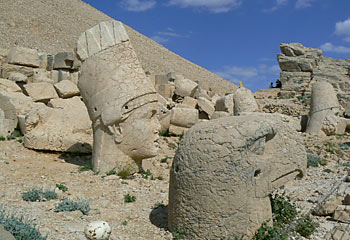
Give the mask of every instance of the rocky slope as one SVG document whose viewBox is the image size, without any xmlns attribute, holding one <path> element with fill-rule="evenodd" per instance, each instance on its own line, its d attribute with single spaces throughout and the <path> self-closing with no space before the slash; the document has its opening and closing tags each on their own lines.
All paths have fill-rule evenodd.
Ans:
<svg viewBox="0 0 350 240">
<path fill-rule="evenodd" d="M 2 0 L 0 7 L 1 18 L 0 23 L 0 48 L 4 48 L 8 49 L 15 45 L 37 48 L 48 53 L 54 54 L 60 51 L 72 51 L 76 46 L 76 42 L 81 33 L 102 21 L 110 20 L 111 18 L 94 8 L 80 0 L 50 0 L 46 1 L 36 0 L 30 1 L 30 5 L 26 0 Z M 140 59 L 144 69 L 154 74 L 162 74 L 170 72 L 176 72 L 181 74 L 188 78 L 199 82 L 202 87 L 207 90 L 211 87 L 216 93 L 223 94 L 233 91 L 237 86 L 221 78 L 207 70 L 179 56 L 131 28 L 127 26 L 127 30 L 136 51 Z"/>
</svg>

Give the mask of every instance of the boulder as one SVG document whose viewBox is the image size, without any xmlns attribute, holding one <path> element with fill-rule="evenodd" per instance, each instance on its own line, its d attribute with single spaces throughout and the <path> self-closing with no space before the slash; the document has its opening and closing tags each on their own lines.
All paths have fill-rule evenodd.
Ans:
<svg viewBox="0 0 350 240">
<path fill-rule="evenodd" d="M 333 218 L 334 220 L 346 223 L 350 223 L 350 206 L 348 205 L 338 205 L 335 210 L 333 216 Z"/>
<path fill-rule="evenodd" d="M 185 98 L 184 96 L 183 102 L 179 105 L 177 106 L 180 107 L 191 108 L 195 109 L 198 103 L 198 100 L 194 98 L 187 96 Z"/>
<path fill-rule="evenodd" d="M 170 123 L 173 125 L 181 127 L 189 128 L 196 124 L 198 120 L 198 111 L 197 109 L 185 108 L 173 108 L 171 111 L 171 118 Z"/>
<path fill-rule="evenodd" d="M 180 136 L 184 134 L 186 132 L 187 132 L 189 128 L 183 127 L 178 126 L 170 124 L 169 130 L 169 134 L 171 135 Z"/>
<path fill-rule="evenodd" d="M 209 120 L 213 114 L 215 110 L 214 104 L 210 101 L 207 99 L 203 97 L 199 97 L 198 100 L 198 108 L 201 109 L 199 110 L 204 112 L 209 116 Z"/>
<path fill-rule="evenodd" d="M 255 99 L 252 93 L 249 89 L 242 87 L 240 88 L 239 88 L 235 91 L 233 96 L 234 102 L 234 114 L 237 115 L 238 115 L 243 112 L 254 112 L 259 111 L 259 108 Z"/>
<path fill-rule="evenodd" d="M 328 216 L 332 215 L 337 207 L 337 206 L 342 204 L 342 200 L 340 197 L 336 196 L 332 196 L 326 200 L 326 201 L 320 205 L 315 209 L 314 214 L 318 216 Z"/>
<path fill-rule="evenodd" d="M 58 98 L 52 99 L 48 102 L 47 106 L 54 108 L 63 109 L 69 109 L 86 110 L 86 107 L 81 98 L 77 96 L 74 97 L 66 99 Z"/>
<path fill-rule="evenodd" d="M 11 92 L 22 92 L 21 88 L 14 82 L 10 80 L 0 78 L 0 91 Z"/>
<path fill-rule="evenodd" d="M 17 72 L 10 72 L 9 76 L 8 77 L 9 80 L 16 82 L 22 82 L 26 83 L 28 78 L 27 76 L 21 73 Z"/>
<path fill-rule="evenodd" d="M 0 92 L 3 95 L 9 98 L 11 103 L 15 108 L 16 114 L 17 116 L 21 115 L 25 115 L 24 116 L 31 110 L 35 108 L 44 107 L 45 107 L 45 104 L 37 102 L 33 102 L 32 98 L 29 97 L 25 95 L 21 92 Z"/>
<path fill-rule="evenodd" d="M 39 67 L 41 62 L 40 61 L 39 55 L 37 50 L 21 47 L 16 46 L 16 47 L 11 48 L 7 57 L 7 60 L 9 64 L 13 64 L 18 65 L 33 67 Z"/>
<path fill-rule="evenodd" d="M 55 84 L 54 85 L 54 86 L 60 98 L 69 98 L 71 97 L 80 95 L 80 92 L 77 86 L 72 82 L 68 80 L 63 80 Z"/>
<path fill-rule="evenodd" d="M 53 84 L 45 82 L 39 82 L 37 83 L 31 83 L 24 85 L 24 88 L 28 95 L 32 98 L 34 102 L 42 102 L 46 103 L 50 101 L 50 100 L 54 98 L 58 98 L 58 96 L 54 87 Z"/>
<path fill-rule="evenodd" d="M 283 54 L 284 54 L 287 56 L 300 56 L 304 55 L 305 56 L 317 58 L 321 56 L 322 54 L 322 50 L 314 48 L 310 48 L 306 47 L 299 43 L 281 43 L 280 46 L 280 48 Z"/>
<path fill-rule="evenodd" d="M 268 220 L 272 221 L 272 212 L 270 206 L 269 193 L 297 177 L 302 177 L 306 169 L 306 152 L 302 138 L 284 122 L 273 116 L 256 114 L 252 114 L 248 116 L 240 116 L 226 117 L 196 124 L 185 133 L 174 158 L 170 173 L 169 191 L 168 222 L 169 229 L 174 232 L 178 229 L 184 230 L 184 239 L 220 239 L 224 236 L 230 239 L 245 237 L 242 239 L 251 239 L 262 223 Z"/>
<path fill-rule="evenodd" d="M 279 56 L 277 56 L 280 68 L 284 71 L 293 72 L 312 72 L 315 67 L 316 69 L 317 63 L 316 61 L 317 60 L 303 57 L 296 56 L 298 57 L 291 57 L 280 54 L 277 55 Z"/>
<path fill-rule="evenodd" d="M 198 85 L 197 83 L 191 80 L 187 79 L 182 79 L 180 78 L 175 80 L 175 94 L 182 97 L 189 96 L 193 96 L 193 95 L 195 92 L 196 88 Z"/>
<path fill-rule="evenodd" d="M 48 107 L 34 109 L 28 113 L 25 119 L 25 129 L 24 146 L 31 149 L 67 152 L 75 152 L 90 153 L 92 150 L 92 134 L 91 123 L 86 109 L 82 110 L 74 109 L 56 109 Z"/>
<path fill-rule="evenodd" d="M 311 75 L 313 75 L 309 72 L 290 72 L 282 71 L 280 74 L 280 80 L 282 83 L 283 90 L 292 91 L 297 91 L 301 92 L 305 90 L 306 89 L 311 89 L 310 83 L 311 81 Z"/>
<path fill-rule="evenodd" d="M 217 100 L 215 106 L 215 110 L 218 111 L 223 111 L 232 114 L 234 113 L 234 98 L 233 94 L 229 94 Z"/>
<path fill-rule="evenodd" d="M 11 135 L 14 130 L 17 126 L 18 120 L 17 121 L 16 109 L 14 105 L 12 103 L 10 98 L 1 92 L 0 93 L 0 136 L 5 137 Z"/>
<path fill-rule="evenodd" d="M 211 100 L 210 96 L 209 96 L 207 91 L 203 89 L 198 86 L 197 86 L 192 96 L 196 99 L 199 99 L 201 97 L 206 99 L 210 101 L 211 101 Z"/>
<path fill-rule="evenodd" d="M 34 73 L 34 69 L 30 67 L 16 65 L 4 63 L 1 67 L 2 71 L 1 72 L 1 77 L 7 79 L 8 79 L 11 74 L 14 73 L 20 73 L 24 75 L 28 78 L 28 80 L 32 79 L 32 77 Z"/>
<path fill-rule="evenodd" d="M 49 72 L 44 69 L 35 69 L 34 72 L 32 80 L 31 79 L 30 83 L 43 82 L 53 83 L 52 84 L 55 82 L 51 79 L 50 74 L 51 76 L 50 72 Z"/>
<path fill-rule="evenodd" d="M 166 84 L 156 84 L 155 87 L 156 91 L 165 98 L 167 99 L 171 99 L 174 93 L 174 86 L 168 83 Z"/>
<path fill-rule="evenodd" d="M 225 111 L 215 111 L 213 114 L 211 119 L 215 119 L 228 116 L 229 116 L 233 115 Z"/>
<path fill-rule="evenodd" d="M 54 57 L 53 69 L 55 70 L 60 69 L 72 69 L 77 70 L 80 66 L 80 62 L 77 58 L 75 54 L 72 52 L 59 52 L 61 53 L 57 53 Z"/>
</svg>

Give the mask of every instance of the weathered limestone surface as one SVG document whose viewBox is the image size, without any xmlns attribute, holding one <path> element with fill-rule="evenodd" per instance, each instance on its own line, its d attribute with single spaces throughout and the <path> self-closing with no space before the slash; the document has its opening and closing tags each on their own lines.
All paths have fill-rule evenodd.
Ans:
<svg viewBox="0 0 350 240">
<path fill-rule="evenodd" d="M 56 91 L 52 83 L 43 82 L 39 82 L 37 83 L 31 83 L 24 85 L 24 87 L 28 95 L 36 102 L 43 102 L 45 103 L 49 101 L 54 98 L 58 98 L 57 92 Z"/>
<path fill-rule="evenodd" d="M 92 136 L 91 123 L 87 111 L 75 109 L 56 109 L 48 107 L 42 107 L 40 108 L 35 108 L 28 113 L 25 119 L 25 127 L 24 132 L 26 132 L 24 139 L 24 146 L 31 149 L 56 151 L 71 152 L 78 152 L 89 153 L 92 149 Z"/>
<path fill-rule="evenodd" d="M 16 240 L 14 236 L 9 232 L 1 225 L 0 226 L 0 235 L 2 240 Z"/>
<path fill-rule="evenodd" d="M 8 77 L 9 80 L 16 82 L 22 82 L 26 83 L 28 78 L 28 77 L 21 73 L 13 72 L 11 72 Z"/>
<path fill-rule="evenodd" d="M 263 222 L 272 217 L 268 195 L 273 190 L 298 176 L 302 176 L 306 168 L 306 151 L 301 137 L 283 121 L 267 114 L 252 114 L 248 116 L 240 116 L 226 117 L 196 124 L 185 135 L 175 156 L 170 173 L 168 223 L 171 231 L 184 230 L 186 239 L 219 239 L 223 236 L 233 239 L 244 235 L 246 239 L 250 239 Z"/>
<path fill-rule="evenodd" d="M 234 98 L 233 94 L 229 94 L 224 97 L 221 98 L 216 101 L 215 110 L 218 111 L 223 111 L 232 114 L 234 113 Z"/>
<path fill-rule="evenodd" d="M 157 95 L 151 80 L 147 77 L 141 66 L 122 23 L 114 21 L 100 23 L 80 35 L 77 45 L 77 53 L 82 61 L 81 74 L 78 85 L 88 111 L 93 127 L 94 142 L 93 147 L 93 168 L 104 173 L 113 169 L 117 171 L 127 168 L 132 172 L 139 171 L 142 159 L 156 156 L 158 150 L 155 143 L 159 139 L 158 132 L 160 127 L 156 113 L 158 108 Z"/>
<path fill-rule="evenodd" d="M 320 135 L 321 130 L 327 135 L 334 134 L 336 131 L 338 122 L 339 106 L 338 100 L 335 92 L 331 84 L 327 82 L 317 82 L 312 85 L 312 93 L 311 106 L 309 116 L 309 120 L 307 125 L 306 132 L 316 135 Z"/>
<path fill-rule="evenodd" d="M 209 117 L 209 120 L 215 111 L 215 107 L 213 103 L 207 99 L 203 97 L 199 97 L 198 100 L 198 106 L 200 110 L 206 113 Z"/>
<path fill-rule="evenodd" d="M 54 83 L 54 88 L 55 88 L 60 98 L 69 98 L 71 97 L 80 95 L 80 92 L 77 86 L 72 82 L 68 80 L 63 80 L 59 82 L 55 84 Z"/>
<path fill-rule="evenodd" d="M 20 92 L 1 92 L 1 94 L 6 96 L 8 97 L 15 108 L 17 116 L 21 115 L 25 115 L 31 110 L 38 107 L 45 107 L 44 103 L 38 102 L 33 102 L 33 100 L 29 97 Z"/>
<path fill-rule="evenodd" d="M 174 125 L 181 127 L 189 128 L 191 127 L 198 122 L 198 111 L 197 109 L 185 108 L 173 108 L 171 112 L 171 118 L 170 122 L 173 126 Z"/>
<path fill-rule="evenodd" d="M 86 108 L 85 104 L 83 102 L 80 97 L 76 96 L 71 98 L 65 99 L 59 98 L 51 99 L 47 105 L 48 106 L 53 108 L 66 109 L 78 109 L 87 111 Z"/>
<path fill-rule="evenodd" d="M 8 57 L 7 55 L 7 60 L 9 64 L 13 64 L 26 66 L 33 67 L 39 67 L 40 65 L 40 60 L 39 55 L 37 50 L 21 47 L 13 47 L 9 52 Z"/>
<path fill-rule="evenodd" d="M 182 97 L 188 96 L 192 97 L 198 85 L 197 83 L 189 79 L 182 79 L 180 78 L 175 80 L 175 94 Z"/>
<path fill-rule="evenodd" d="M 312 83 L 320 81 L 325 81 L 330 83 L 338 93 L 350 93 L 350 76 L 349 72 L 350 66 L 350 59 L 334 59 L 322 56 L 322 51 L 318 49 L 306 47 L 299 43 L 282 43 L 280 46 L 282 54 L 278 54 L 278 59 L 280 67 L 282 71 L 280 74 L 280 79 L 282 83 L 282 91 L 294 91 L 300 93 L 310 92 L 311 90 Z"/>
<path fill-rule="evenodd" d="M 250 90 L 243 87 L 241 87 L 236 90 L 233 95 L 234 103 L 234 114 L 237 115 L 238 115 L 243 112 L 255 112 L 259 110 L 259 108 L 255 99 L 251 91 Z"/>
<path fill-rule="evenodd" d="M 16 127 L 18 122 L 17 119 L 16 111 L 15 107 L 11 102 L 10 98 L 1 92 L 0 93 L 0 136 L 1 136 L 5 137 L 10 135 Z"/>
<path fill-rule="evenodd" d="M 1 65 L 1 69 L 2 69 L 1 73 L 1 77 L 7 79 L 8 79 L 11 74 L 14 73 L 20 73 L 24 75 L 29 79 L 31 79 L 34 73 L 34 69 L 30 67 L 10 64 L 9 64 L 6 63 Z"/>
<path fill-rule="evenodd" d="M 0 78 L 0 91 L 11 92 L 22 92 L 21 88 L 14 82 L 10 80 Z"/>
<path fill-rule="evenodd" d="M 80 63 L 76 56 L 73 52 L 59 52 L 61 53 L 57 53 L 54 57 L 53 65 L 53 69 L 73 69 L 77 70 L 80 66 Z"/>
</svg>

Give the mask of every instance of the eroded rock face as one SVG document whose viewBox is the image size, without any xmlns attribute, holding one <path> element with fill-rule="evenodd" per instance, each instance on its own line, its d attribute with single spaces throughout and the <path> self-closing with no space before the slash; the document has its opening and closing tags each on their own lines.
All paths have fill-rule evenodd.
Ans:
<svg viewBox="0 0 350 240">
<path fill-rule="evenodd" d="M 307 125 L 306 132 L 316 135 L 320 135 L 322 130 L 326 135 L 330 135 L 335 133 L 337 129 L 339 109 L 340 108 L 338 100 L 335 92 L 333 87 L 330 83 L 322 81 L 323 82 L 317 82 L 312 85 L 312 93 L 311 106 L 309 116 L 309 120 Z"/>
<path fill-rule="evenodd" d="M 88 110 L 92 124 L 94 137 L 93 152 L 93 170 L 104 172 L 114 169 L 119 170 L 127 167 L 130 171 L 138 171 L 142 160 L 157 155 L 157 148 L 155 142 L 159 138 L 158 133 L 160 126 L 156 116 L 158 105 L 156 92 L 150 79 L 146 77 L 122 23 L 115 21 L 101 23 L 85 32 L 81 35 L 77 44 L 77 53 L 82 61 L 81 72 L 78 86 Z"/>
<path fill-rule="evenodd" d="M 272 215 L 268 195 L 271 191 L 279 187 L 298 176 L 302 176 L 306 168 L 306 152 L 301 137 L 281 119 L 265 114 L 256 114 L 252 113 L 247 116 L 226 117 L 196 124 L 187 132 L 178 149 L 170 172 L 169 213 L 168 223 L 171 231 L 184 230 L 186 239 L 212 239 L 231 238 L 245 236 L 245 239 L 250 239 L 263 222 L 271 219 Z"/>
</svg>

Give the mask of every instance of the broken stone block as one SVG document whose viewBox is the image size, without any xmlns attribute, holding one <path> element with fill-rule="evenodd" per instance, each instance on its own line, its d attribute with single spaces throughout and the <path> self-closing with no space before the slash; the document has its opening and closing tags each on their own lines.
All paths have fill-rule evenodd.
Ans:
<svg viewBox="0 0 350 240">
<path fill-rule="evenodd" d="M 224 97 L 221 98 L 216 101 L 215 110 L 218 111 L 222 111 L 233 114 L 234 112 L 234 105 L 233 94 L 229 94 Z"/>
<path fill-rule="evenodd" d="M 198 106 L 200 110 L 206 113 L 209 117 L 209 120 L 215 111 L 215 108 L 213 103 L 207 99 L 203 97 L 199 97 L 198 100 Z"/>
<path fill-rule="evenodd" d="M 189 128 L 198 122 L 198 111 L 197 109 L 185 108 L 173 108 L 171 111 L 171 118 L 170 122 L 173 126 L 174 125 L 182 127 Z"/>
<path fill-rule="evenodd" d="M 280 81 L 282 82 L 283 90 L 292 91 L 302 91 L 309 88 L 309 87 L 311 80 L 311 72 L 290 72 L 282 71 L 280 74 Z"/>
<path fill-rule="evenodd" d="M 54 57 L 54 61 L 53 68 L 54 70 L 63 69 L 73 69 L 75 70 L 79 68 L 80 67 L 80 63 L 75 54 L 71 52 L 59 52 L 61 53 L 57 53 Z"/>
<path fill-rule="evenodd" d="M 9 64 L 13 64 L 25 66 L 34 67 L 39 67 L 40 65 L 40 60 L 39 55 L 37 50 L 17 46 L 10 49 L 10 51 L 7 57 L 7 60 Z"/>
<path fill-rule="evenodd" d="M 91 152 L 92 140 L 92 132 L 90 120 L 86 110 L 68 109 L 56 109 L 48 107 L 36 108 L 29 112 L 25 119 L 25 125 L 26 133 L 24 139 L 24 146 L 31 149 L 56 151 L 69 152 L 80 152 L 87 153 Z"/>
<path fill-rule="evenodd" d="M 350 234 L 348 230 L 347 226 L 335 226 L 330 232 L 326 234 L 325 239 L 326 240 L 341 240 L 350 239 Z"/>
<path fill-rule="evenodd" d="M 58 96 L 54 87 L 53 84 L 44 82 L 40 82 L 38 83 L 31 83 L 24 85 L 25 90 L 29 96 L 33 99 L 34 102 L 41 102 L 46 103 L 50 101 L 50 100 L 54 98 L 58 98 Z"/>
<path fill-rule="evenodd" d="M 164 132 L 168 130 L 170 126 L 171 114 L 170 110 L 169 112 L 163 113 L 165 114 L 160 114 L 159 118 L 160 126 L 161 124 L 160 132 Z"/>
<path fill-rule="evenodd" d="M 183 102 L 179 105 L 177 106 L 180 107 L 186 107 L 195 109 L 197 105 L 198 101 L 197 99 L 187 96 L 185 98 L 184 96 Z"/>
<path fill-rule="evenodd" d="M 350 119 L 343 118 L 339 117 L 338 120 L 337 126 L 336 128 L 336 132 L 334 133 L 339 134 L 344 134 L 348 128 L 349 130 L 350 128 Z"/>
<path fill-rule="evenodd" d="M 331 196 L 331 197 L 327 199 L 324 203 L 317 208 L 315 210 L 314 214 L 318 216 L 325 216 L 332 215 L 337 207 L 337 206 L 342 204 L 341 198 L 336 196 Z"/>
<path fill-rule="evenodd" d="M 237 115 L 238 115 L 243 112 L 255 112 L 259 111 L 259 108 L 255 99 L 252 93 L 249 89 L 242 87 L 236 90 L 233 95 L 234 103 L 234 114 Z"/>
<path fill-rule="evenodd" d="M 155 87 L 157 92 L 165 98 L 167 99 L 171 99 L 174 93 L 174 86 L 170 84 L 156 84 Z"/>
<path fill-rule="evenodd" d="M 46 69 L 47 69 L 48 62 L 47 55 L 45 52 L 40 52 L 42 53 L 38 53 L 40 62 L 39 68 Z"/>
<path fill-rule="evenodd" d="M 5 63 L 7 64 L 3 64 L 1 67 L 2 70 L 1 73 L 2 78 L 8 79 L 11 73 L 15 72 L 20 73 L 24 75 L 29 79 L 27 80 L 31 79 L 34 73 L 34 69 L 30 67 L 16 65 L 10 64 Z"/>
<path fill-rule="evenodd" d="M 348 205 L 338 205 L 335 210 L 333 215 L 333 219 L 337 221 L 340 221 L 346 223 L 350 223 L 350 206 Z"/>
<path fill-rule="evenodd" d="M 0 92 L 0 136 L 4 137 L 9 136 L 13 132 L 16 127 L 18 122 L 16 112 L 16 110 L 13 104 L 11 103 L 10 98 Z"/>
<path fill-rule="evenodd" d="M 14 106 L 15 107 L 17 116 L 21 115 L 25 115 L 32 109 L 40 107 L 45 107 L 45 104 L 36 102 L 38 103 L 33 102 L 32 98 L 29 97 L 25 95 L 21 92 L 1 92 L 1 94 L 7 96 L 10 100 L 11 102 Z"/>
<path fill-rule="evenodd" d="M 350 102 L 347 102 L 346 105 L 344 115 L 344 117 L 349 119 L 350 117 Z"/>
<path fill-rule="evenodd" d="M 11 92 L 22 92 L 21 88 L 14 82 L 10 80 L 0 78 L 0 91 Z"/>
<path fill-rule="evenodd" d="M 215 111 L 212 116 L 211 119 L 215 119 L 223 117 L 230 116 L 233 114 L 231 113 L 229 113 L 225 111 Z"/>
<path fill-rule="evenodd" d="M 21 73 L 15 72 L 11 72 L 9 75 L 8 79 L 15 82 L 22 82 L 26 83 L 28 78 L 28 77 Z"/>
<path fill-rule="evenodd" d="M 54 86 L 60 98 L 69 98 L 71 97 L 80 95 L 80 92 L 77 86 L 72 82 L 68 80 L 63 80 L 58 83 L 54 84 Z"/>
<path fill-rule="evenodd" d="M 175 82 L 175 94 L 182 97 L 189 96 L 193 96 L 194 92 L 195 92 L 196 88 L 198 85 L 197 83 L 191 80 L 187 79 L 176 79 Z"/>
<path fill-rule="evenodd" d="M 201 97 L 205 98 L 210 101 L 211 101 L 211 99 L 206 90 L 203 89 L 198 86 L 197 87 L 195 90 L 193 95 L 192 96 L 193 98 L 198 99 Z"/>
<path fill-rule="evenodd" d="M 50 78 L 50 73 L 44 69 L 35 69 L 34 72 L 32 80 L 31 79 L 30 83 L 45 82 L 52 83 L 53 85 L 54 81 Z"/>
<path fill-rule="evenodd" d="M 293 72 L 312 72 L 313 70 L 317 65 L 315 59 L 303 57 L 301 56 L 292 57 L 286 56 L 282 54 L 277 55 L 280 68 L 284 71 Z"/>
<path fill-rule="evenodd" d="M 70 74 L 71 79 L 70 77 L 70 79 L 74 84 L 78 85 L 79 73 L 80 72 L 73 72 L 71 73 Z"/>
<path fill-rule="evenodd" d="M 184 134 L 186 132 L 187 132 L 189 128 L 183 127 L 178 126 L 170 124 L 169 130 L 169 134 L 171 135 L 180 136 Z"/>
<path fill-rule="evenodd" d="M 81 98 L 77 96 L 74 97 L 66 99 L 58 98 L 52 99 L 48 102 L 47 106 L 54 108 L 63 109 L 78 109 L 82 110 L 86 109 L 86 107 Z"/>
<path fill-rule="evenodd" d="M 154 77 L 155 81 L 155 85 L 162 85 L 169 84 L 168 78 L 166 74 L 165 76 L 164 74 L 162 75 L 155 75 Z"/>
</svg>

